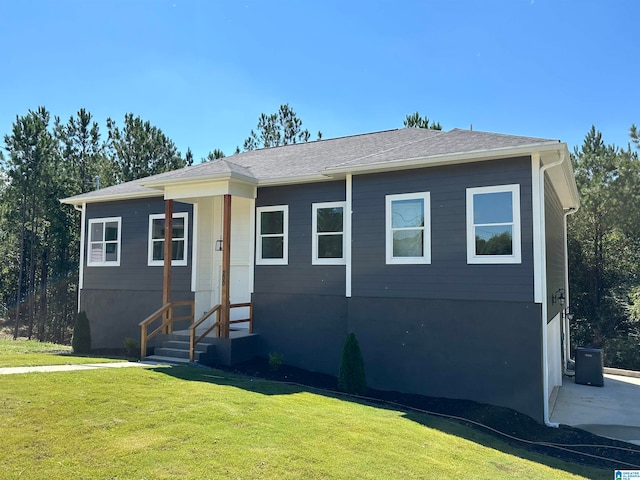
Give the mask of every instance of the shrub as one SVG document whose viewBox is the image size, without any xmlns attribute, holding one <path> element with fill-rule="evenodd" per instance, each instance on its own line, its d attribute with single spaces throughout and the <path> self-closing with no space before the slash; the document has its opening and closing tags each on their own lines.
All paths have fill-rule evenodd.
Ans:
<svg viewBox="0 0 640 480">
<path fill-rule="evenodd" d="M 126 337 L 123 342 L 126 357 L 132 357 L 139 358 L 140 352 L 137 340 L 131 337 Z"/>
<path fill-rule="evenodd" d="M 91 350 L 91 340 L 90 325 L 87 317 L 86 312 L 82 311 L 77 314 L 75 321 L 72 340 L 72 345 L 74 353 L 81 354 L 88 354 Z"/>
<path fill-rule="evenodd" d="M 345 392 L 360 395 L 365 393 L 367 389 L 364 363 L 361 351 L 357 340 L 355 334 L 350 333 L 347 337 L 344 343 L 338 377 L 338 389 Z"/>
<path fill-rule="evenodd" d="M 269 365 L 271 369 L 275 371 L 278 370 L 283 363 L 283 357 L 281 354 L 277 353 L 269 353 Z"/>
<path fill-rule="evenodd" d="M 604 364 L 609 367 L 631 370 L 640 370 L 640 341 L 636 338 L 631 337 L 625 338 L 615 338 L 606 340 L 604 347 Z"/>
</svg>

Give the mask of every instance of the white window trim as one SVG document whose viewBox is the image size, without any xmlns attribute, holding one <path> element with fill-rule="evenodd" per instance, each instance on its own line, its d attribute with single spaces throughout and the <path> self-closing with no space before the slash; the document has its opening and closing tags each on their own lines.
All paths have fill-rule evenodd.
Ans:
<svg viewBox="0 0 640 480">
<path fill-rule="evenodd" d="M 153 241 L 161 241 L 160 239 L 153 240 L 152 236 L 153 232 L 153 220 L 161 219 L 165 220 L 165 214 L 150 214 L 149 217 L 148 240 L 148 266 L 164 266 L 164 260 L 153 260 Z M 173 219 L 180 218 L 184 218 L 184 258 L 181 260 L 172 260 L 171 265 L 174 266 L 187 266 L 188 262 L 188 212 L 175 212 L 172 217 Z M 164 239 L 162 241 L 164 244 Z"/>
<path fill-rule="evenodd" d="M 511 184 L 507 185 L 466 188 L 466 208 L 467 230 L 467 264 L 521 264 L 521 230 L 520 207 L 520 184 Z M 475 225 L 473 221 L 473 217 L 474 195 L 478 194 L 495 193 L 510 192 L 512 195 L 512 213 L 513 223 L 496 223 L 491 225 L 513 225 L 513 233 L 512 237 L 513 247 L 513 251 L 512 255 L 476 255 L 475 248 Z"/>
<path fill-rule="evenodd" d="M 312 203 L 312 265 L 346 265 L 346 260 L 345 256 L 346 248 L 346 201 L 335 202 Z M 343 215 L 342 230 L 341 232 L 335 232 L 317 233 L 317 210 L 325 208 L 342 208 Z M 336 235 L 341 233 L 342 237 L 342 257 L 338 258 L 318 258 L 318 237 L 324 235 Z"/>
<path fill-rule="evenodd" d="M 385 196 L 386 207 L 385 216 L 386 246 L 386 264 L 431 264 L 431 224 L 430 201 L 430 192 L 417 192 L 413 193 L 388 195 Z M 393 257 L 393 228 L 391 228 L 392 212 L 392 202 L 399 200 L 415 200 L 420 198 L 424 203 L 424 216 L 423 237 L 423 256 L 417 257 Z M 413 229 L 417 229 L 421 227 L 414 227 Z"/>
<path fill-rule="evenodd" d="M 288 265 L 288 205 L 278 205 L 276 206 L 257 207 L 256 211 L 256 265 Z M 283 234 L 273 234 L 261 235 L 261 212 L 273 212 L 276 211 L 283 211 Z M 275 258 L 263 259 L 262 256 L 262 237 L 276 237 L 279 236 L 283 236 L 283 258 L 273 259 Z"/>
<path fill-rule="evenodd" d="M 121 252 L 122 224 L 121 217 L 104 217 L 102 218 L 95 218 L 89 219 L 88 224 L 87 247 L 87 266 L 103 266 L 107 267 L 112 266 L 120 266 Z M 99 242 L 92 242 L 91 238 L 92 224 L 103 223 L 103 239 L 104 237 L 104 225 L 111 222 L 117 222 L 118 227 L 117 244 L 117 260 L 113 261 L 106 261 L 106 254 L 104 250 L 105 241 L 103 240 Z M 103 257 L 105 260 L 98 262 L 91 260 L 91 243 L 103 243 Z M 112 241 L 108 242 L 112 244 Z"/>
</svg>

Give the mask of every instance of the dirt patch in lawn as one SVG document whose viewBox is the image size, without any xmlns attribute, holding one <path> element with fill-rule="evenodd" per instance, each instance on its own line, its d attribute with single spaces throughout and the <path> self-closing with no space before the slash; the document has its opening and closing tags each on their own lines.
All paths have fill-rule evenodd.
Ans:
<svg viewBox="0 0 640 480">
<path fill-rule="evenodd" d="M 526 415 L 507 408 L 499 407 L 466 400 L 460 400 L 430 397 L 419 395 L 369 389 L 365 397 L 397 409 L 401 405 L 409 409 L 407 416 L 411 418 L 411 409 L 454 417 L 453 419 L 474 429 L 491 435 L 513 446 L 548 455 L 570 462 L 605 468 L 640 468 L 640 448 L 629 443 L 607 439 L 582 430 L 566 426 L 555 428 L 546 427 Z M 337 392 L 337 378 L 332 376 L 308 371 L 294 367 L 282 365 L 276 370 L 270 367 L 267 359 L 259 358 L 224 369 L 232 372 L 277 381 L 295 383 L 315 388 Z M 560 445 L 560 449 L 543 443 Z"/>
</svg>

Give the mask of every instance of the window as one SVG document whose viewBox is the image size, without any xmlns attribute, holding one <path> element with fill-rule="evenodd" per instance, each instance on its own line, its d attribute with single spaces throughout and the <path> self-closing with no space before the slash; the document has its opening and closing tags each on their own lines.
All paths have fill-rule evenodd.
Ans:
<svg viewBox="0 0 640 480">
<path fill-rule="evenodd" d="M 187 266 L 187 259 L 188 215 L 185 211 L 180 213 L 174 213 L 172 219 L 172 266 Z M 164 254 L 165 214 L 153 214 L 149 216 L 149 229 L 148 266 L 164 266 Z"/>
<path fill-rule="evenodd" d="M 392 195 L 386 195 L 386 264 L 427 264 L 431 262 L 430 217 L 430 192 Z"/>
<path fill-rule="evenodd" d="M 286 265 L 288 262 L 288 206 L 277 206 L 261 207 L 257 208 L 257 240 L 256 238 L 257 247 L 256 264 L 263 265 Z"/>
<path fill-rule="evenodd" d="M 467 188 L 467 263 L 474 264 L 521 263 L 520 216 L 520 193 L 519 184 L 511 185 L 471 188 Z"/>
<path fill-rule="evenodd" d="M 318 203 L 312 205 L 312 264 L 316 265 L 320 264 L 341 265 L 345 265 L 345 259 L 344 255 L 345 247 L 344 222 L 345 218 L 344 213 L 346 202 L 332 202 L 330 203 Z"/>
<path fill-rule="evenodd" d="M 120 266 L 121 234 L 121 217 L 112 217 L 108 218 L 89 219 L 89 252 L 87 262 L 87 266 Z"/>
</svg>

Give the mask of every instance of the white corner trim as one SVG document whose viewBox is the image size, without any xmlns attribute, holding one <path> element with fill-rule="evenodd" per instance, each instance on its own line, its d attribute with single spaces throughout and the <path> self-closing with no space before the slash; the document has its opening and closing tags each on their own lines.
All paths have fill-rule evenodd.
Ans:
<svg viewBox="0 0 640 480">
<path fill-rule="evenodd" d="M 353 193 L 352 184 L 352 175 L 347 173 L 345 180 L 345 207 L 344 211 L 345 219 L 345 248 L 344 252 L 345 256 L 345 296 L 348 298 L 352 296 L 352 197 Z"/>
<path fill-rule="evenodd" d="M 80 236 L 79 269 L 78 292 L 78 312 L 82 311 L 81 310 L 81 290 L 83 289 L 84 277 L 84 269 L 85 267 L 84 262 L 85 254 L 86 216 L 86 202 L 83 202 L 80 210 L 81 212 L 81 227 Z"/>
<path fill-rule="evenodd" d="M 198 216 L 198 203 L 194 203 L 192 206 L 192 240 L 191 271 L 191 291 L 196 292 L 197 270 L 198 262 L 197 264 L 198 257 L 197 253 L 198 247 L 198 225 L 200 220 Z M 185 257 L 188 253 L 188 241 L 185 246 L 187 252 L 185 252 Z"/>
<path fill-rule="evenodd" d="M 534 303 L 542 303 L 544 298 L 543 283 L 543 271 L 542 264 L 544 239 L 543 238 L 542 226 L 540 220 L 543 210 L 543 206 L 541 202 L 541 192 L 540 181 L 541 177 L 540 168 L 541 166 L 540 155 L 536 153 L 531 156 L 532 162 L 532 208 L 533 228 L 533 262 L 534 284 Z"/>
<path fill-rule="evenodd" d="M 254 293 L 255 277 L 255 267 L 256 230 L 256 215 L 255 198 L 250 200 L 250 216 L 249 223 L 250 221 L 249 230 L 250 239 L 249 260 L 250 265 L 249 286 L 249 293 L 250 295 Z"/>
</svg>

